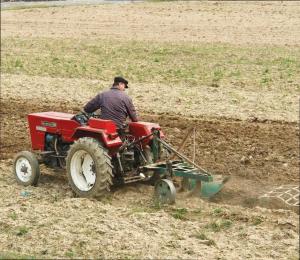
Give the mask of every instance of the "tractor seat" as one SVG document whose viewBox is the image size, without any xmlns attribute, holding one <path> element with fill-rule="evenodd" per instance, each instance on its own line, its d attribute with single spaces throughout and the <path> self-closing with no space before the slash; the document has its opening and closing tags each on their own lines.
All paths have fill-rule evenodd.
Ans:
<svg viewBox="0 0 300 260">
<path fill-rule="evenodd" d="M 95 118 L 90 118 L 88 122 L 89 127 L 94 128 L 101 129 L 105 130 L 107 134 L 113 134 L 117 132 L 117 128 L 115 123 L 111 120 L 107 120 Z"/>
</svg>

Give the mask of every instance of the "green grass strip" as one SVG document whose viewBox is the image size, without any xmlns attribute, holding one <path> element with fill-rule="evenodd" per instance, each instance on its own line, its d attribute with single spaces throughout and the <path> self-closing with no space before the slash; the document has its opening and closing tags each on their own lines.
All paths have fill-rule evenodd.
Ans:
<svg viewBox="0 0 300 260">
<path fill-rule="evenodd" d="M 300 48 L 298 47 L 235 46 L 227 44 L 216 44 L 200 43 L 196 44 L 186 43 L 178 44 L 129 41 L 123 42 L 119 40 L 114 41 L 106 40 L 49 39 L 35 38 L 24 39 L 16 38 L 1 38 L 1 73 L 22 73 L 30 75 L 47 75 L 55 77 L 82 78 L 88 78 L 110 80 L 116 75 L 122 75 L 135 82 L 176 83 L 202 84 L 209 85 L 236 84 L 237 86 L 260 87 L 272 86 L 290 88 L 300 87 Z"/>
<path fill-rule="evenodd" d="M 23 254 L 16 252 L 0 252 L 0 258 L 1 260 L 4 259 L 25 259 L 27 260 L 32 259 L 36 259 L 36 257 Z"/>
</svg>

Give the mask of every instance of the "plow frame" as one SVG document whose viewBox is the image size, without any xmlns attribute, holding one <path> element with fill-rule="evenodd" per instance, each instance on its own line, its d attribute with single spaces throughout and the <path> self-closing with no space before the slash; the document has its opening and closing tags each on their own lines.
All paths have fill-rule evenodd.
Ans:
<svg viewBox="0 0 300 260">
<path fill-rule="evenodd" d="M 153 135 L 152 146 L 152 152 L 154 157 L 154 161 L 158 160 L 161 149 L 161 145 L 176 156 L 180 158 L 180 160 L 171 160 L 168 158 L 163 162 L 154 163 L 140 167 L 141 172 L 151 171 L 160 176 L 164 176 L 164 179 L 158 180 L 155 184 L 155 196 L 159 202 L 171 204 L 175 202 L 176 190 L 172 180 L 173 177 L 178 177 L 182 178 L 181 186 L 181 190 L 191 189 L 191 193 L 205 198 L 209 198 L 213 196 L 221 190 L 228 179 L 227 177 L 220 181 L 215 181 L 213 175 L 208 172 L 184 155 L 160 138 L 159 131 L 153 129 L 151 135 Z"/>
<path fill-rule="evenodd" d="M 165 162 L 161 162 L 143 166 L 143 171 L 153 171 L 158 174 L 162 176 L 168 175 L 166 176 L 170 177 L 180 177 L 189 179 L 193 179 L 197 181 L 212 182 L 213 180 L 213 176 L 205 173 L 203 173 L 196 168 L 183 161 L 174 160 L 174 161 Z"/>
</svg>

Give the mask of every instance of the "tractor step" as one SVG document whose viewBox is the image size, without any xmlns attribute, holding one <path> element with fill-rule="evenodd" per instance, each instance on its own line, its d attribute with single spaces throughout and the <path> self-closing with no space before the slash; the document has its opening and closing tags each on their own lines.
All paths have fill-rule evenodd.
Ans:
<svg viewBox="0 0 300 260">
<path fill-rule="evenodd" d="M 140 176 L 131 176 L 129 177 L 124 177 L 124 182 L 125 184 L 137 182 L 141 180 L 144 180 L 144 178 Z"/>
</svg>

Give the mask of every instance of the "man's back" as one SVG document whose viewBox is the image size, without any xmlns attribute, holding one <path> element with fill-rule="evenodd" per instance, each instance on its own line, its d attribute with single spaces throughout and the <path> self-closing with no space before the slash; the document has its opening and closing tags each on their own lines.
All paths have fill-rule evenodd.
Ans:
<svg viewBox="0 0 300 260">
<path fill-rule="evenodd" d="M 126 120 L 128 115 L 132 121 L 138 121 L 137 118 L 136 112 L 131 99 L 125 92 L 118 89 L 118 88 L 114 86 L 109 90 L 99 94 L 85 105 L 84 109 L 87 113 L 91 113 L 98 109 L 101 109 L 101 118 L 108 120 L 113 120 L 116 124 L 119 129 L 122 126 Z"/>
</svg>

